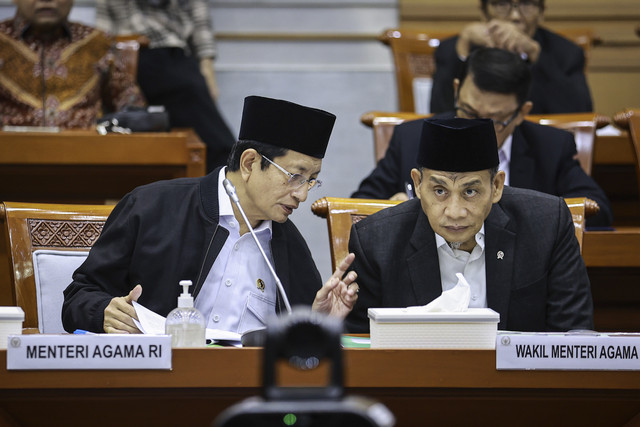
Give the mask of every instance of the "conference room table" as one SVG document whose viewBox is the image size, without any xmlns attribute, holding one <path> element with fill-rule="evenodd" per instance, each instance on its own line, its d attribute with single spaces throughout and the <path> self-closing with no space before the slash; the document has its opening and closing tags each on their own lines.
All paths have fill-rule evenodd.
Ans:
<svg viewBox="0 0 640 427">
<path fill-rule="evenodd" d="M 618 227 L 610 231 L 586 231 L 583 236 L 582 254 L 589 276 L 594 304 L 594 321 L 596 329 L 600 331 L 623 331 L 627 332 L 640 331 L 640 226 Z"/>
<path fill-rule="evenodd" d="M 640 226 L 640 196 L 636 168 L 636 155 L 628 132 L 623 132 L 619 135 L 597 135 L 594 145 L 593 154 L 593 163 L 591 175 L 604 191 L 610 201 L 613 211 L 615 225 Z"/>
<path fill-rule="evenodd" d="M 469 350 L 373 349 L 364 348 L 343 350 L 345 394 L 366 396 L 384 403 L 396 416 L 397 426 L 456 425 L 529 426 L 553 425 L 608 426 L 637 425 L 640 421 L 640 371 L 580 371 L 496 370 L 496 353 L 492 350 Z M 0 424 L 25 426 L 57 425 L 72 426 L 104 426 L 171 425 L 208 426 L 222 410 L 243 399 L 261 394 L 262 348 L 205 348 L 201 349 L 173 349 L 172 370 L 92 370 L 6 371 L 6 350 L 0 350 Z M 327 385 L 329 363 L 322 363 L 318 369 L 304 372 L 285 366 L 278 366 L 278 386 Z"/>
<path fill-rule="evenodd" d="M 205 172 L 206 147 L 192 130 L 174 130 L 170 132 L 164 132 L 100 135 L 96 130 L 65 130 L 58 132 L 0 132 L 0 201 L 10 201 L 100 204 L 110 200 L 115 202 L 137 186 L 163 179 L 203 176 Z"/>
</svg>

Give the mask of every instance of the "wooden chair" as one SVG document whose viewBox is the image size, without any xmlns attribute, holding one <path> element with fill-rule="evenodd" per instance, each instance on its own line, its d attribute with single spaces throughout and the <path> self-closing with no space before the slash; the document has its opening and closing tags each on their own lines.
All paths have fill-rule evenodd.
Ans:
<svg viewBox="0 0 640 427">
<path fill-rule="evenodd" d="M 577 156 L 582 168 L 589 175 L 591 174 L 593 154 L 593 148 L 595 137 L 595 131 L 609 122 L 607 118 L 595 113 L 573 113 L 569 114 L 530 115 L 526 117 L 527 120 L 545 125 L 549 125 L 572 132 L 575 137 L 578 154 Z M 429 115 L 422 115 L 414 113 L 371 111 L 361 115 L 361 122 L 373 129 L 374 147 L 374 152 L 376 163 L 383 158 L 389 145 L 394 127 L 402 122 L 412 120 L 429 117 Z"/>
<path fill-rule="evenodd" d="M 367 126 L 372 128 L 374 141 L 374 152 L 375 162 L 378 163 L 384 156 L 388 148 L 395 126 L 405 121 L 409 121 L 429 117 L 429 115 L 423 115 L 411 112 L 401 112 L 393 113 L 377 111 L 371 111 L 361 115 L 361 122 Z"/>
<path fill-rule="evenodd" d="M 416 103 L 414 91 L 414 84 L 422 81 L 416 79 L 431 79 L 435 71 L 435 63 L 434 54 L 441 40 L 453 36 L 455 32 L 432 32 L 403 29 L 387 29 L 377 38 L 384 44 L 390 46 L 394 62 L 399 109 L 406 112 L 420 111 L 420 108 L 416 108 Z M 418 104 L 427 106 L 430 99 L 421 99 Z"/>
<path fill-rule="evenodd" d="M 7 239 L 12 289 L 15 303 L 25 311 L 24 332 L 54 333 L 63 332 L 60 317 L 60 312 L 63 298 L 62 292 L 71 281 L 71 275 L 75 269 L 86 257 L 87 252 L 99 236 L 105 222 L 113 207 L 109 205 L 75 205 L 32 203 L 4 202 L 0 206 L 0 217 Z M 49 277 L 44 277 L 45 271 L 55 273 Z"/>
<path fill-rule="evenodd" d="M 325 197 L 315 201 L 311 207 L 313 213 L 319 217 L 326 218 L 329 236 L 332 271 L 335 271 L 339 262 L 348 254 L 348 244 L 351 226 L 365 217 L 385 208 L 396 205 L 401 202 L 397 201 L 370 199 L 357 199 Z"/>
<path fill-rule="evenodd" d="M 639 192 L 640 190 L 640 108 L 638 109 L 626 109 L 618 113 L 613 116 L 613 121 L 615 125 L 629 132 L 629 136 L 633 147 L 633 152 L 635 155 L 635 167 Z"/>
<path fill-rule="evenodd" d="M 591 175 L 593 156 L 593 147 L 597 129 L 603 126 L 606 122 L 601 115 L 594 113 L 570 113 L 566 114 L 530 115 L 525 119 L 543 125 L 547 125 L 573 132 L 577 150 L 577 157 L 581 166 L 587 175 Z"/>
<path fill-rule="evenodd" d="M 135 35 L 122 35 L 116 36 L 115 51 L 117 56 L 124 62 L 127 72 L 133 77 L 133 81 L 137 81 L 137 72 L 139 51 L 141 48 L 145 48 L 149 46 L 150 40 L 146 36 L 134 34 Z"/>
<path fill-rule="evenodd" d="M 594 34 L 593 30 L 589 28 L 579 28 L 565 28 L 554 30 L 555 32 L 572 41 L 583 49 L 585 60 L 585 66 L 584 71 L 587 72 L 587 68 L 591 57 L 591 51 L 593 47 L 602 43 L 602 39 L 598 36 Z"/>
<path fill-rule="evenodd" d="M 335 271 L 337 265 L 348 253 L 348 244 L 351 226 L 367 216 L 386 208 L 402 202 L 386 200 L 340 198 L 325 197 L 315 201 L 311 208 L 313 213 L 319 217 L 326 218 L 329 236 L 332 271 Z M 582 250 L 582 244 L 586 218 L 598 212 L 599 207 L 595 201 L 585 198 L 568 198 L 564 200 L 570 208 L 575 228 L 575 234 Z"/>
<path fill-rule="evenodd" d="M 414 85 L 422 79 L 431 79 L 436 69 L 434 57 L 435 51 L 442 40 L 455 35 L 457 32 L 443 31 L 438 32 L 422 31 L 396 28 L 386 30 L 377 38 L 384 44 L 389 46 L 392 52 L 394 63 L 399 106 L 399 110 L 405 112 L 426 112 L 420 108 L 429 104 L 430 99 L 421 99 L 416 103 L 415 94 L 420 95 L 420 89 L 414 89 Z M 594 35 L 592 30 L 588 28 L 569 28 L 556 31 L 577 44 L 584 50 L 585 58 L 585 72 L 590 58 L 592 46 L 602 41 Z"/>
</svg>

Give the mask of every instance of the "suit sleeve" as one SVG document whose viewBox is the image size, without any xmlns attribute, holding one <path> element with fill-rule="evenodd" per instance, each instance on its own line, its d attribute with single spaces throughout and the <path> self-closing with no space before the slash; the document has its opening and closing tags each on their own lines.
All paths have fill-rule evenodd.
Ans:
<svg viewBox="0 0 640 427">
<path fill-rule="evenodd" d="M 600 207 L 598 214 L 587 219 L 587 226 L 610 226 L 613 221 L 612 209 L 609 201 L 604 192 L 592 178 L 586 174 L 575 157 L 577 153 L 575 143 L 573 137 L 570 133 L 566 133 L 566 140 L 557 146 L 562 148 L 561 158 L 559 162 L 560 168 L 557 181 L 558 189 L 558 194 L 565 198 L 574 197 L 587 197 L 597 202 Z"/>
<path fill-rule="evenodd" d="M 546 319 L 546 331 L 565 331 L 573 329 L 593 329 L 593 306 L 589 279 L 585 265 L 580 253 L 570 212 L 565 203 L 560 199 L 558 203 L 558 218 L 556 236 L 552 253 L 550 257 L 550 268 L 548 276 Z"/>
<path fill-rule="evenodd" d="M 83 329 L 94 332 L 103 332 L 104 311 L 112 298 L 127 295 L 134 286 L 129 286 L 127 277 L 133 245 L 134 231 L 131 224 L 130 215 L 134 202 L 130 196 L 126 196 L 116 207 L 106 222 L 101 235 L 92 248 L 86 260 L 73 274 L 73 282 L 64 290 L 64 300 L 62 310 L 62 319 L 65 330 L 71 332 L 77 329 Z"/>
<path fill-rule="evenodd" d="M 437 49 L 435 53 L 435 63 L 436 69 L 434 74 L 430 104 L 430 113 L 442 113 L 452 111 L 454 107 L 453 79 L 457 77 L 464 64 L 458 56 L 455 47 L 457 40 L 457 36 L 443 41 Z"/>
<path fill-rule="evenodd" d="M 401 125 L 395 127 L 389 146 L 384 156 L 378 163 L 370 175 L 361 182 L 359 188 L 350 196 L 354 198 L 390 199 L 390 197 L 399 192 L 405 191 L 402 179 L 402 144 L 403 138 L 401 130 Z"/>
<path fill-rule="evenodd" d="M 355 259 L 351 266 L 351 270 L 354 270 L 358 275 L 357 281 L 360 290 L 356 304 L 345 320 L 345 326 L 348 332 L 353 333 L 369 333 L 369 321 L 367 312 L 369 307 L 381 307 L 381 283 L 380 274 L 368 258 L 359 236 L 357 228 L 354 224 L 351 230 L 349 245 L 349 252 L 355 253 Z"/>
<path fill-rule="evenodd" d="M 589 88 L 584 74 L 585 60 L 583 49 L 558 36 L 544 43 L 537 63 L 532 66 L 533 77 L 532 88 L 532 97 L 534 101 L 534 107 L 531 113 L 553 113 L 586 112 L 594 111 Z M 543 98 L 537 96 L 536 91 L 538 95 L 545 94 Z"/>
</svg>

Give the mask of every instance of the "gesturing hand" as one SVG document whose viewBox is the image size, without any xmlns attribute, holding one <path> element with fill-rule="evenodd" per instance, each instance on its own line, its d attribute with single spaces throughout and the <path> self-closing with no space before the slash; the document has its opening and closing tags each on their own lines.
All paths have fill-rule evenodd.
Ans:
<svg viewBox="0 0 640 427">
<path fill-rule="evenodd" d="M 355 282 L 357 275 L 353 270 L 343 277 L 351 264 L 355 258 L 354 254 L 350 252 L 344 259 L 333 274 L 317 293 L 312 306 L 312 310 L 338 317 L 343 318 L 352 310 L 357 300 L 359 288 Z"/>
</svg>

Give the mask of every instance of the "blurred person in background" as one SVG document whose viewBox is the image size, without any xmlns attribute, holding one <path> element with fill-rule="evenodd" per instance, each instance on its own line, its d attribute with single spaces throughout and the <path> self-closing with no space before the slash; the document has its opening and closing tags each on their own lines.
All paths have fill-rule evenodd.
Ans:
<svg viewBox="0 0 640 427">
<path fill-rule="evenodd" d="M 151 105 L 163 105 L 169 113 L 171 127 L 193 128 L 207 147 L 207 172 L 225 164 L 235 139 L 220 113 L 215 102 L 218 92 L 213 63 L 216 53 L 215 39 L 212 28 L 209 7 L 207 0 L 96 0 L 96 27 L 115 35 L 144 35 L 150 40 L 149 46 L 140 50 L 138 68 L 138 84 Z"/>
<path fill-rule="evenodd" d="M 545 8 L 545 0 L 481 0 L 480 7 L 485 21 L 470 24 L 463 28 L 459 35 L 442 41 L 435 54 L 436 68 L 433 84 L 430 109 L 432 113 L 451 111 L 454 107 L 453 81 L 458 75 L 466 59 L 476 47 L 495 47 L 519 54 L 531 66 L 532 80 L 530 100 L 534 103 L 530 114 L 549 114 L 593 111 L 592 100 L 584 72 L 585 58 L 582 48 L 571 41 L 540 26 Z"/>
<path fill-rule="evenodd" d="M 105 113 L 120 110 L 130 106 L 145 106 L 144 99 L 132 76 L 128 74 L 124 63 L 114 52 L 114 40 L 101 31 L 85 25 L 67 21 L 73 5 L 73 0 L 13 0 L 17 10 L 14 18 L 0 22 L 0 124 L 14 126 L 55 126 L 65 128 L 88 128 L 96 125 L 96 119 Z"/>
</svg>

